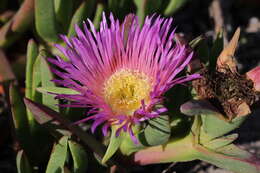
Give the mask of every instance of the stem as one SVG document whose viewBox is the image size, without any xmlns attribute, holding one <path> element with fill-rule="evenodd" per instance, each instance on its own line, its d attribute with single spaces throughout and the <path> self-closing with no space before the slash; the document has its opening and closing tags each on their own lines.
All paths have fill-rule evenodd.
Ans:
<svg viewBox="0 0 260 173">
<path fill-rule="evenodd" d="M 185 161 L 189 161 L 193 160 L 197 158 L 197 152 L 193 145 L 194 141 L 194 137 L 191 133 L 185 137 L 181 139 L 175 140 L 170 141 L 165 145 L 156 146 L 147 148 L 139 151 L 134 154 L 134 162 L 141 165 L 153 164 L 157 163 L 176 162 Z"/>
<path fill-rule="evenodd" d="M 196 149 L 198 152 L 197 159 L 199 159 L 225 169 L 230 170 L 236 173 L 259 173 L 260 171 L 260 164 L 259 160 L 258 160 L 249 153 L 240 149 L 234 145 L 230 145 L 230 147 L 228 151 L 229 152 L 233 150 L 234 153 L 224 153 L 212 151 L 197 144 Z"/>
</svg>

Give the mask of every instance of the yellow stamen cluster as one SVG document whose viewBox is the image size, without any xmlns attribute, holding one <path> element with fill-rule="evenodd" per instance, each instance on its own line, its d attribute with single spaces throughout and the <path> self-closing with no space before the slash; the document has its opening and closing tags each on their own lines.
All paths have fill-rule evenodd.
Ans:
<svg viewBox="0 0 260 173">
<path fill-rule="evenodd" d="M 125 69 L 121 69 L 113 74 L 105 83 L 103 92 L 105 100 L 110 106 L 113 112 L 118 115 L 121 114 L 128 115 L 132 115 L 136 109 L 140 108 L 141 104 L 141 100 L 144 100 L 146 104 L 149 102 L 149 98 L 152 84 L 147 75 L 144 74 L 134 70 Z"/>
</svg>

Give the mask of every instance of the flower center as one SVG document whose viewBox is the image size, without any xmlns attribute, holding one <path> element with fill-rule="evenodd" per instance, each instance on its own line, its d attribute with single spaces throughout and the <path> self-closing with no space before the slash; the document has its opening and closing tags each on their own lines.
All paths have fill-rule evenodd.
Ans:
<svg viewBox="0 0 260 173">
<path fill-rule="evenodd" d="M 104 96 L 106 101 L 110 106 L 113 112 L 118 115 L 120 114 L 127 115 L 132 115 L 136 109 L 137 110 L 141 105 L 141 101 L 144 99 L 145 103 L 149 102 L 149 98 L 151 89 L 151 82 L 148 77 L 148 76 L 143 73 L 141 73 L 137 71 L 127 69 L 123 69 L 121 70 L 116 72 L 105 82 L 104 91 Z"/>
</svg>

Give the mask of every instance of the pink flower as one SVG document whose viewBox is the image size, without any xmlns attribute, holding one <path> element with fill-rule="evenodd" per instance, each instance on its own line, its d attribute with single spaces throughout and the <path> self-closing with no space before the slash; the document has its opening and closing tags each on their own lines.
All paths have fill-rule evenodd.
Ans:
<svg viewBox="0 0 260 173">
<path fill-rule="evenodd" d="M 258 66 L 248 72 L 246 73 L 247 77 L 253 81 L 254 83 L 254 89 L 259 92 L 260 92 L 260 66 Z"/>
<path fill-rule="evenodd" d="M 114 125 L 118 127 L 116 133 L 117 136 L 123 130 L 129 133 L 133 140 L 137 142 L 132 129 L 133 126 L 143 121 L 160 116 L 161 112 L 162 113 L 168 110 L 164 107 L 156 110 L 155 105 L 163 103 L 163 97 L 164 93 L 175 85 L 200 77 L 197 74 L 176 78 L 176 75 L 185 68 L 190 61 L 193 55 L 186 47 L 174 42 L 174 31 L 171 30 L 172 19 L 166 19 L 162 17 L 146 17 L 144 24 L 141 28 L 136 16 L 132 15 L 131 22 L 129 26 L 129 17 L 126 18 L 122 25 L 110 14 L 108 23 L 104 13 L 100 27 L 100 31 L 96 31 L 91 21 L 88 20 L 90 31 L 85 23 L 83 31 L 77 26 L 75 27 L 77 35 L 76 37 L 69 38 L 62 36 L 67 45 L 65 48 L 59 45 L 55 45 L 70 61 L 65 61 L 59 57 L 48 60 L 60 68 L 52 71 L 61 78 L 54 80 L 57 84 L 70 88 L 79 92 L 79 94 L 70 95 L 68 94 L 57 94 L 57 98 L 73 101 L 67 106 L 74 107 L 84 107 L 89 108 L 88 116 L 84 119 L 77 122 L 80 123 L 90 120 L 94 120 L 91 130 L 94 132 L 97 126 L 103 124 L 102 131 L 105 136 L 109 128 Z"/>
</svg>

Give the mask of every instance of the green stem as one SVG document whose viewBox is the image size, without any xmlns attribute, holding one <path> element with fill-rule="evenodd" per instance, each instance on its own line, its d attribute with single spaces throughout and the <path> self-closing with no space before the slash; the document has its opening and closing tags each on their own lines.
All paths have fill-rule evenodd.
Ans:
<svg viewBox="0 0 260 173">
<path fill-rule="evenodd" d="M 194 136 L 191 134 L 181 139 L 169 141 L 169 143 L 165 145 L 156 146 L 147 148 L 139 151 L 134 154 L 134 162 L 135 162 L 141 165 L 145 165 L 159 163 L 175 162 L 186 161 L 191 161 L 197 158 L 197 152 L 193 145 L 194 141 Z"/>
<path fill-rule="evenodd" d="M 236 173 L 260 173 L 260 164 L 259 160 L 258 160 L 248 153 L 238 148 L 234 145 L 230 145 L 228 152 L 234 151 L 236 152 L 232 153 L 233 154 L 227 153 L 223 153 L 210 150 L 199 145 L 198 146 L 197 144 L 196 149 L 198 152 L 198 159 L 208 162 L 222 168 L 232 171 Z M 239 150 L 241 151 L 236 151 L 234 150 Z"/>
</svg>

